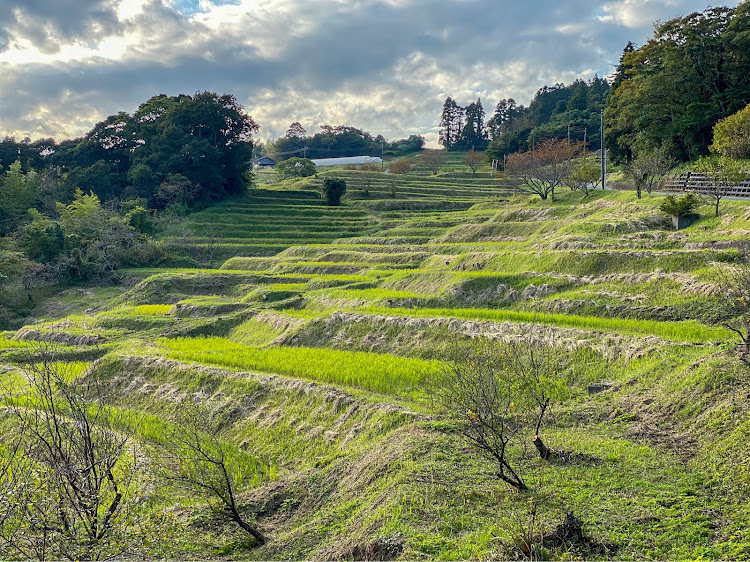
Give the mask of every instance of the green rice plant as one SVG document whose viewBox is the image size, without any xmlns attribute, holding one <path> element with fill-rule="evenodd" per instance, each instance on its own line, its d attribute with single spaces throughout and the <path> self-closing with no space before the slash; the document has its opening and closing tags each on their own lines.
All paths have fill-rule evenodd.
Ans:
<svg viewBox="0 0 750 562">
<path fill-rule="evenodd" d="M 95 325 L 109 329 L 116 328 L 134 331 L 166 326 L 170 324 L 174 321 L 170 314 L 172 310 L 172 305 L 154 304 L 146 304 L 148 305 L 128 306 L 120 307 L 116 309 L 98 314 L 95 318 Z"/>
<path fill-rule="evenodd" d="M 151 316 L 168 315 L 171 311 L 173 305 L 165 304 L 153 304 L 151 305 L 138 305 L 133 308 L 132 311 L 133 314 L 141 316 Z M 123 313 L 126 314 L 126 312 L 123 308 Z"/>
<path fill-rule="evenodd" d="M 488 320 L 504 322 L 534 323 L 580 329 L 588 331 L 598 331 L 620 333 L 641 336 L 654 336 L 678 342 L 717 342 L 729 341 L 732 337 L 730 331 L 724 328 L 708 326 L 695 321 L 663 322 L 658 321 L 614 318 L 589 317 L 570 315 L 511 311 L 511 310 L 455 308 L 451 309 L 405 309 L 369 306 L 353 309 L 352 311 L 373 314 L 382 314 L 411 317 L 449 317 L 476 320 Z"/>
<path fill-rule="evenodd" d="M 350 352 L 327 349 L 301 348 L 261 348 L 243 345 L 220 338 L 179 338 L 175 339 L 159 339 L 157 343 L 169 358 L 223 366 L 237 369 L 267 372 L 360 388 L 380 393 L 407 396 L 418 396 L 424 382 L 438 371 L 438 362 L 398 357 L 391 355 L 362 352 Z"/>
<path fill-rule="evenodd" d="M 0 388 L 4 392 L 19 395 L 25 392 L 28 387 L 28 380 L 24 374 L 17 368 L 6 368 L 0 371 Z"/>
<path fill-rule="evenodd" d="M 85 373 L 86 369 L 90 368 L 91 362 L 72 361 L 68 361 L 63 363 L 59 362 L 52 364 L 52 367 L 59 370 L 59 372 L 63 373 L 70 378 L 66 381 L 69 382 L 78 378 Z"/>
<path fill-rule="evenodd" d="M 0 372 L 0 389 L 6 393 L 11 393 L 20 397 L 26 393 L 30 381 L 21 369 L 8 369 Z M 77 361 L 55 361 L 47 364 L 47 367 L 55 370 L 66 383 L 70 383 L 82 376 L 91 365 L 91 362 Z M 33 363 L 29 368 L 36 369 L 40 369 L 44 367 L 41 363 Z M 32 354 L 26 354 L 25 360 L 35 361 L 35 356 Z M 26 345 L 32 346 L 35 344 L 27 344 L 27 342 L 22 342 Z"/>
<path fill-rule="evenodd" d="M 381 288 L 345 288 L 341 289 L 332 289 L 324 291 L 321 296 L 333 299 L 337 298 L 379 302 L 390 300 L 423 299 L 430 299 L 431 295 L 404 291 L 398 291 Z"/>
<path fill-rule="evenodd" d="M 13 340 L 3 336 L 0 339 L 0 350 L 11 349 L 15 349 L 25 347 L 26 344 L 22 341 Z"/>
</svg>

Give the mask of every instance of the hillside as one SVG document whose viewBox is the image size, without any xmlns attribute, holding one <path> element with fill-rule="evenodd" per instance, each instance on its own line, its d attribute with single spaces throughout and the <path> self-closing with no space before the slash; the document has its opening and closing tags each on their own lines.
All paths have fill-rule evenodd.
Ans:
<svg viewBox="0 0 750 562">
<path fill-rule="evenodd" d="M 701 220 L 676 233 L 658 209 L 659 195 L 637 200 L 633 192 L 560 193 L 555 202 L 501 191 L 488 173 L 460 173 L 456 154 L 443 173 L 435 177 L 420 168 L 406 176 L 348 170 L 325 172 L 347 180 L 348 190 L 341 208 L 324 207 L 318 194 L 322 177 L 259 187 L 185 218 L 163 238 L 176 257 L 174 267 L 126 270 L 120 287 L 80 285 L 50 299 L 33 310 L 34 322 L 17 331 L 0 333 L 0 376 L 15 385 L 27 342 L 57 342 L 56 360 L 76 365 L 80 381 L 99 381 L 111 410 L 137 420 L 133 442 L 146 467 L 156 465 L 171 429 L 185 423 L 188 408 L 210 421 L 245 477 L 239 489 L 239 507 L 269 539 L 259 548 L 206 498 L 144 472 L 137 511 L 145 531 L 135 551 L 148 557 L 259 559 L 475 559 L 524 557 L 523 536 L 551 534 L 570 511 L 582 520 L 585 539 L 544 547 L 544 556 L 559 559 L 738 559 L 750 557 L 750 467 L 746 455 L 750 430 L 750 370 L 735 357 L 735 335 L 717 323 L 717 271 L 741 258 L 750 232 L 750 203 L 726 200 L 717 219 L 706 206 Z M 529 492 L 517 492 L 494 477 L 498 467 L 478 453 L 436 409 L 431 383 L 446 361 L 473 347 L 478 337 L 504 343 L 530 334 L 544 346 L 564 348 L 570 377 L 564 397 L 553 404 L 542 434 L 549 447 L 573 453 L 558 463 L 544 462 L 531 450 L 518 451 Z M 601 393 L 588 388 L 606 381 Z"/>
</svg>

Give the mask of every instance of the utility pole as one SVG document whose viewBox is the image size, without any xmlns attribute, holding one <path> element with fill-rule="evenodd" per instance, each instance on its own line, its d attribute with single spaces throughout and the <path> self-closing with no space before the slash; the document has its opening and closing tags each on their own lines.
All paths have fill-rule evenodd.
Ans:
<svg viewBox="0 0 750 562">
<path fill-rule="evenodd" d="M 567 127 L 567 137 L 568 145 L 570 145 L 571 137 L 571 133 L 570 135 L 571 129 L 570 131 L 571 126 L 570 123 Z"/>
<path fill-rule="evenodd" d="M 604 132 L 604 109 L 602 109 L 601 112 L 600 135 L 601 139 L 601 176 L 602 190 L 606 189 L 606 154 Z"/>
<path fill-rule="evenodd" d="M 306 158 L 306 152 L 308 147 L 304 146 L 306 147 L 303 147 L 303 157 Z"/>
<path fill-rule="evenodd" d="M 384 142 L 381 142 L 381 172 L 384 171 Z"/>
</svg>

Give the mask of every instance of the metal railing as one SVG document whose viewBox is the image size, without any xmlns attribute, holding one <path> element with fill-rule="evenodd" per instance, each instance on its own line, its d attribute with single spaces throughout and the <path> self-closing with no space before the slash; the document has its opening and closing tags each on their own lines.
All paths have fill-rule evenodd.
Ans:
<svg viewBox="0 0 750 562">
<path fill-rule="evenodd" d="M 683 192 L 690 191 L 698 193 L 710 194 L 716 191 L 714 184 L 710 176 L 702 173 L 692 172 L 688 172 L 677 176 L 668 176 L 662 183 L 660 187 L 660 191 L 675 192 Z M 750 198 L 750 178 L 741 182 L 731 183 L 721 186 L 722 191 L 724 196 Z"/>
</svg>

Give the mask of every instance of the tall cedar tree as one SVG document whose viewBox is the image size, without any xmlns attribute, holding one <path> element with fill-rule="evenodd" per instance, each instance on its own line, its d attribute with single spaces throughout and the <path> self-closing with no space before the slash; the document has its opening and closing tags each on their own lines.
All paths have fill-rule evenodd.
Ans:
<svg viewBox="0 0 750 562">
<path fill-rule="evenodd" d="M 459 145 L 464 119 L 464 111 L 452 98 L 448 97 L 444 103 L 440 124 L 439 141 L 442 146 L 447 150 L 451 150 Z"/>
<path fill-rule="evenodd" d="M 481 103 L 481 99 L 477 99 L 477 103 L 471 103 L 464 109 L 465 121 L 459 142 L 460 147 L 464 149 L 483 150 L 486 148 L 486 135 L 484 122 L 485 114 Z"/>
</svg>

